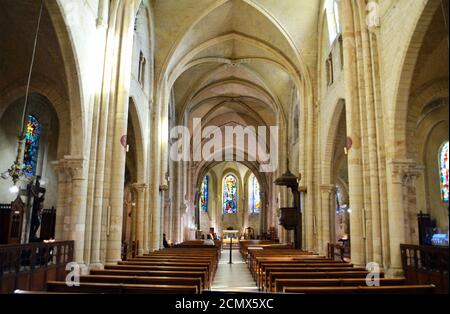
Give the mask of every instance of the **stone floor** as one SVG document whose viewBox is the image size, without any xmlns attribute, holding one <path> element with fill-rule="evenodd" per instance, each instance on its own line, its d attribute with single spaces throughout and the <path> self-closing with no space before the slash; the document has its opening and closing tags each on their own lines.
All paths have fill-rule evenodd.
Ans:
<svg viewBox="0 0 450 314">
<path fill-rule="evenodd" d="M 229 250 L 223 250 L 216 274 L 212 286 L 212 291 L 237 292 L 258 292 L 255 281 L 253 279 L 247 265 L 243 260 L 238 250 L 232 250 L 232 260 L 233 264 L 229 264 Z"/>
</svg>

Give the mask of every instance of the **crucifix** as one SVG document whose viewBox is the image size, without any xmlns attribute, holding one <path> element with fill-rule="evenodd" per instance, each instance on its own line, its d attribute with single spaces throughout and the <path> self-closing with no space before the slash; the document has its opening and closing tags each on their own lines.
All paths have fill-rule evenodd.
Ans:
<svg viewBox="0 0 450 314">
<path fill-rule="evenodd" d="M 43 207 L 44 197 L 46 189 L 42 187 L 40 181 L 42 176 L 36 176 L 36 181 L 35 185 L 29 184 L 27 186 L 27 204 L 29 207 L 32 197 L 33 201 L 31 214 L 31 218 L 29 221 L 30 229 L 29 238 L 29 242 L 35 242 L 40 238 L 37 236 L 37 232 L 40 226 L 41 222 L 41 215 Z"/>
</svg>

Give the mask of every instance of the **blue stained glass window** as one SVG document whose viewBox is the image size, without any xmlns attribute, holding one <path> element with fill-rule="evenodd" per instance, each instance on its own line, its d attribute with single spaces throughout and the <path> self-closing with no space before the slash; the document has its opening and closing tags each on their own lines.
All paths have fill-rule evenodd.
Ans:
<svg viewBox="0 0 450 314">
<path fill-rule="evenodd" d="M 209 181 L 209 177 L 207 176 L 205 176 L 202 182 L 200 190 L 200 199 L 199 197 L 200 204 L 201 211 L 208 212 L 208 195 Z"/>
<path fill-rule="evenodd" d="M 28 115 L 26 122 L 25 142 L 24 157 L 23 161 L 24 165 L 24 171 L 26 176 L 33 176 L 36 174 L 36 170 L 38 157 L 38 153 L 40 132 L 41 126 L 38 120 L 33 115 Z"/>
<path fill-rule="evenodd" d="M 233 214 L 237 213 L 237 180 L 235 176 L 231 174 L 229 174 L 224 178 L 223 183 L 223 213 L 226 214 Z"/>
<path fill-rule="evenodd" d="M 449 143 L 447 140 L 447 142 L 443 144 L 439 152 L 439 162 L 440 178 L 440 182 L 441 200 L 445 202 L 449 202 Z"/>
<path fill-rule="evenodd" d="M 261 212 L 261 208 L 262 206 L 261 201 L 260 190 L 260 186 L 256 176 L 252 175 L 250 178 L 249 183 L 249 191 L 250 207 L 251 213 L 257 214 Z"/>
</svg>

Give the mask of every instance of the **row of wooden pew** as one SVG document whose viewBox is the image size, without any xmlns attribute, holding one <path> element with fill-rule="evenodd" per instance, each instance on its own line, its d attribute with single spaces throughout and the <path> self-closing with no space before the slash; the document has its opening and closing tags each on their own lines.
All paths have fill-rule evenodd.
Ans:
<svg viewBox="0 0 450 314">
<path fill-rule="evenodd" d="M 311 252 L 286 248 L 277 244 L 263 243 L 244 243 L 241 252 L 260 291 L 282 293 L 348 293 L 417 293 L 421 294 L 434 292 L 435 288 L 433 285 L 421 285 L 417 286 L 405 285 L 405 278 L 385 278 L 383 273 L 379 273 L 379 286 L 369 286 L 366 281 L 369 273 L 365 268 L 357 267 L 350 263 L 341 260 L 337 261 Z M 373 284 L 369 275 L 369 285 Z"/>
<path fill-rule="evenodd" d="M 213 246 L 193 245 L 189 243 L 187 247 L 179 246 L 171 248 L 167 248 L 120 262 L 116 265 L 106 265 L 102 270 L 91 270 L 89 274 L 80 276 L 80 286 L 68 286 L 66 282 L 51 281 L 47 283 L 47 291 L 54 293 L 93 293 L 116 294 L 200 294 L 205 290 L 209 290 L 217 268 L 220 251 L 220 244 Z"/>
</svg>

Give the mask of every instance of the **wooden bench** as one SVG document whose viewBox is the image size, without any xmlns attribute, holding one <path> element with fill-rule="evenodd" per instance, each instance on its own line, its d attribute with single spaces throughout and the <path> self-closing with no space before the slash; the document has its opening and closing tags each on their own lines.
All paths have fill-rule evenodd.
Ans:
<svg viewBox="0 0 450 314">
<path fill-rule="evenodd" d="M 314 264 L 276 264 L 268 263 L 261 266 L 258 272 L 257 283 L 258 286 L 262 285 L 263 287 L 267 280 L 269 272 L 273 271 L 284 272 L 293 272 L 298 271 L 307 272 L 320 271 L 324 272 L 329 271 L 365 271 L 365 268 L 356 268 L 351 264 L 336 264 L 332 263 Z"/>
<path fill-rule="evenodd" d="M 197 286 L 199 294 L 201 294 L 203 290 L 203 283 L 201 277 L 169 277 L 155 276 L 151 277 L 141 276 L 131 276 L 97 275 L 84 275 L 80 277 L 80 283 L 109 283 L 132 284 L 159 285 L 166 285 Z"/>
<path fill-rule="evenodd" d="M 196 271 L 202 271 L 206 273 L 206 279 L 209 283 L 209 268 L 206 266 L 160 266 L 156 265 L 150 266 L 128 265 L 107 265 L 106 267 L 105 265 L 105 270 L 138 270 L 147 271 L 153 270 L 158 271 L 181 271 L 185 272 Z"/>
<path fill-rule="evenodd" d="M 118 265 L 123 266 L 123 265 L 128 266 L 165 266 L 188 267 L 206 267 L 208 273 L 211 278 L 214 276 L 215 270 L 211 264 L 210 262 L 206 262 L 198 261 L 200 262 L 180 261 L 169 261 L 165 259 L 164 260 L 150 261 L 128 261 L 118 262 Z"/>
<path fill-rule="evenodd" d="M 174 260 L 172 261 L 163 259 L 165 260 L 139 261 L 130 261 L 118 262 L 118 265 L 125 265 L 148 266 L 172 266 L 195 267 L 207 267 L 209 275 L 211 278 L 215 272 L 215 269 L 211 262 L 207 261 L 196 261 Z"/>
<path fill-rule="evenodd" d="M 136 284 L 125 284 L 103 283 L 80 283 L 80 286 L 69 286 L 64 282 L 49 281 L 47 284 L 47 290 L 50 292 L 85 293 L 95 293 L 118 294 L 198 294 L 199 292 L 197 286 L 193 285 L 192 286 L 186 285 L 158 285 Z"/>
<path fill-rule="evenodd" d="M 435 289 L 435 285 L 404 285 L 400 286 L 379 286 L 369 287 L 365 286 L 351 287 L 285 287 L 282 292 L 289 293 L 316 294 L 383 294 L 427 294 L 434 293 Z"/>
<path fill-rule="evenodd" d="M 203 290 L 211 289 L 207 279 L 207 275 L 205 271 L 162 271 L 158 270 L 154 271 L 142 270 L 91 270 L 90 273 L 92 275 L 115 276 L 129 276 L 136 277 L 134 276 L 145 277 L 178 277 L 199 278 L 203 284 Z"/>
<path fill-rule="evenodd" d="M 285 287 L 323 287 L 346 286 L 361 286 L 366 284 L 366 278 L 352 278 L 320 279 L 300 279 L 286 278 L 288 279 L 277 278 L 274 283 L 273 292 L 283 292 Z M 405 284 L 405 278 L 379 278 L 380 286 L 397 286 Z"/>
<path fill-rule="evenodd" d="M 368 271 L 354 271 L 344 272 L 340 271 L 332 272 L 321 272 L 318 271 L 314 272 L 271 272 L 268 277 L 268 281 L 266 287 L 272 287 L 273 290 L 275 280 L 279 278 L 280 279 L 290 279 L 288 278 L 297 279 L 325 279 L 330 278 L 334 279 L 345 278 L 366 278 Z M 384 274 L 380 274 L 380 278 L 384 278 Z"/>
<path fill-rule="evenodd" d="M 70 293 L 57 292 L 39 291 L 33 291 L 17 289 L 14 292 L 14 294 L 25 294 L 42 295 L 50 295 L 48 294 L 55 295 L 63 295 L 72 294 Z"/>
<path fill-rule="evenodd" d="M 285 274 L 294 273 L 311 273 L 315 272 L 324 274 L 329 273 L 337 272 L 344 273 L 346 272 L 351 273 L 359 273 L 363 272 L 363 273 L 367 274 L 367 271 L 363 268 L 353 268 L 331 267 L 306 267 L 298 266 L 296 267 L 266 267 L 260 279 L 258 287 L 263 291 L 266 287 L 269 291 L 271 286 L 269 283 L 269 279 L 272 273 L 287 273 Z"/>
</svg>

